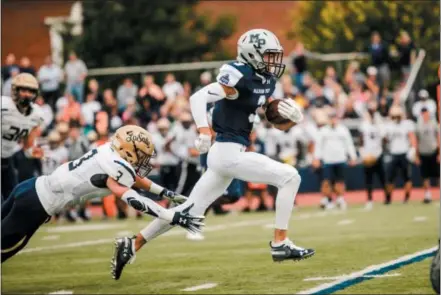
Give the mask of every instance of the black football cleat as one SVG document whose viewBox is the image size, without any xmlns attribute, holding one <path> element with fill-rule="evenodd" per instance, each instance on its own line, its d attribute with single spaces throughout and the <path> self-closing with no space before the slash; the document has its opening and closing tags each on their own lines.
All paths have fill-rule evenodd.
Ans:
<svg viewBox="0 0 441 295">
<path fill-rule="evenodd" d="M 119 279 L 126 264 L 133 263 L 136 257 L 135 246 L 134 239 L 127 237 L 124 237 L 115 239 L 115 250 L 114 255 L 111 261 L 111 274 L 114 280 L 118 280 Z"/>
<path fill-rule="evenodd" d="M 281 262 L 287 260 L 291 260 L 296 261 L 306 259 L 313 256 L 315 253 L 315 249 L 306 249 L 296 246 L 293 242 L 288 239 L 287 238 L 282 245 L 278 246 L 273 246 L 271 241 L 270 243 L 272 258 L 274 262 Z"/>
</svg>

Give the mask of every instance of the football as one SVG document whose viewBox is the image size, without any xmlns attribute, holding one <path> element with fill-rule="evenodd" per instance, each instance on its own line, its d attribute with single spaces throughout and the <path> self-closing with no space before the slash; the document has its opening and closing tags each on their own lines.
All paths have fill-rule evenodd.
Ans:
<svg viewBox="0 0 441 295">
<path fill-rule="evenodd" d="M 273 124 L 284 124 L 290 122 L 290 120 L 283 117 L 279 114 L 278 109 L 278 104 L 283 100 L 279 99 L 276 99 L 271 102 L 268 105 L 265 111 L 265 115 L 268 121 Z"/>
</svg>

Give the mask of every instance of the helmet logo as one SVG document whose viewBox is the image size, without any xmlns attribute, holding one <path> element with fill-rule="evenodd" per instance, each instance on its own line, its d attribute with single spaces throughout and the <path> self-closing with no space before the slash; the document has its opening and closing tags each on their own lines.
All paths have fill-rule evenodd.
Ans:
<svg viewBox="0 0 441 295">
<path fill-rule="evenodd" d="M 129 142 L 133 142 L 133 143 L 137 141 L 142 142 L 147 145 L 148 148 L 150 145 L 149 139 L 145 136 L 143 134 L 139 133 L 136 135 L 133 134 L 133 131 L 128 131 L 127 134 L 126 141 Z"/>
<path fill-rule="evenodd" d="M 254 48 L 261 49 L 261 46 L 266 44 L 266 40 L 262 38 L 259 38 L 260 34 L 258 33 L 256 34 L 251 34 L 250 36 L 249 43 L 253 43 L 256 44 Z"/>
</svg>

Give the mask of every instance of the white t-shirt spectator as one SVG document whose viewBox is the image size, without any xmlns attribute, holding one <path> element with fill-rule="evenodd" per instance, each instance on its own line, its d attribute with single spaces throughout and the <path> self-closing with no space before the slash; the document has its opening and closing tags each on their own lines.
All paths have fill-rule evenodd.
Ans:
<svg viewBox="0 0 441 295">
<path fill-rule="evenodd" d="M 430 114 L 432 118 L 436 118 L 436 109 L 437 109 L 435 101 L 431 99 L 428 99 L 424 101 L 422 100 L 415 102 L 412 109 L 412 114 L 415 118 L 419 118 L 421 114 L 421 110 L 424 108 L 426 108 Z"/>
<path fill-rule="evenodd" d="M 438 146 L 439 126 L 435 120 L 431 120 L 426 123 L 421 119 L 416 123 L 416 134 L 418 138 L 418 150 L 420 154 L 425 155 L 431 155 L 436 151 Z"/>
<path fill-rule="evenodd" d="M 87 74 L 87 68 L 85 64 L 82 60 L 78 59 L 74 61 L 68 61 L 65 66 L 66 80 L 67 84 L 70 85 L 74 84 L 79 83 L 81 82 L 80 78 L 83 74 Z"/>
<path fill-rule="evenodd" d="M 334 128 L 329 125 L 326 125 L 319 129 L 317 136 L 314 153 L 316 159 L 320 159 L 326 164 L 332 164 L 343 163 L 347 162 L 348 154 L 351 160 L 356 160 L 356 153 L 352 138 L 350 134 L 349 129 L 345 126 L 341 124 L 337 124 Z"/>
<path fill-rule="evenodd" d="M 93 125 L 94 123 L 94 114 L 99 111 L 101 110 L 101 105 L 99 102 L 95 101 L 88 101 L 90 102 L 86 102 L 81 105 L 81 112 L 84 119 L 85 124 L 88 125 Z"/>
<path fill-rule="evenodd" d="M 391 121 L 387 123 L 386 128 L 386 134 L 389 144 L 389 150 L 392 155 L 398 155 L 405 154 L 409 151 L 410 147 L 409 134 L 411 132 L 415 132 L 415 125 L 412 121 L 408 120 L 403 120 L 398 123 Z"/>
<path fill-rule="evenodd" d="M 178 81 L 174 81 L 174 82 L 164 84 L 162 89 L 164 93 L 168 100 L 174 101 L 176 97 L 176 96 L 185 94 L 184 93 L 184 90 L 182 84 L 179 82 Z"/>
<path fill-rule="evenodd" d="M 127 86 L 123 84 L 119 86 L 117 90 L 117 94 L 118 108 L 124 108 L 126 107 L 129 100 L 137 97 L 138 90 L 138 86 L 136 84 L 132 84 L 131 87 L 127 87 Z"/>
<path fill-rule="evenodd" d="M 39 70 L 37 76 L 40 83 L 40 87 L 43 92 L 46 92 L 55 91 L 59 88 L 63 75 L 62 69 L 57 65 L 56 64 L 53 64 L 49 65 L 43 65 Z"/>
<path fill-rule="evenodd" d="M 58 98 L 56 102 L 56 106 L 57 114 L 61 113 L 68 104 L 68 100 L 65 96 L 61 96 L 63 97 Z"/>
</svg>

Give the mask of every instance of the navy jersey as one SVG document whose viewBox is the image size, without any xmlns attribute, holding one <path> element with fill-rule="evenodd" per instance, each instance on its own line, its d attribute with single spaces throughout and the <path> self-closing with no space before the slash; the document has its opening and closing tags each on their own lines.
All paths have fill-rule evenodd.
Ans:
<svg viewBox="0 0 441 295">
<path fill-rule="evenodd" d="M 234 87 L 238 92 L 238 96 L 235 100 L 226 98 L 216 102 L 213 113 L 213 128 L 216 133 L 216 141 L 225 142 L 233 142 L 249 146 L 250 142 L 249 137 L 253 127 L 254 119 L 257 109 L 262 106 L 273 93 L 275 89 L 276 80 L 273 76 L 257 74 L 251 66 L 238 62 L 232 62 L 222 66 L 217 77 L 217 82 L 228 87 Z"/>
</svg>

